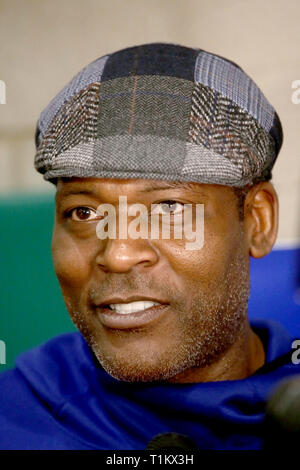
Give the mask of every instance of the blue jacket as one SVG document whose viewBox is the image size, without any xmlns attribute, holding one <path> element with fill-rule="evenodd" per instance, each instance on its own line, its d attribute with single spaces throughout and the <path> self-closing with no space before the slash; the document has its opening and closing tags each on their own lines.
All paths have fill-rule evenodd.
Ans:
<svg viewBox="0 0 300 470">
<path fill-rule="evenodd" d="M 122 382 L 112 377 L 101 367 L 80 333 L 71 333 L 58 336 L 39 347 L 22 354 L 16 361 L 16 368 L 0 374 L 0 449 L 70 449 L 143 450 L 151 439 L 157 434 L 171 431 L 181 433 L 191 437 L 201 449 L 260 449 L 262 445 L 262 434 L 265 404 L 270 392 L 281 379 L 294 374 L 300 374 L 300 365 L 293 365 L 289 359 L 285 365 L 276 360 L 283 354 L 293 351 L 291 347 L 292 340 L 282 326 L 270 320 L 252 322 L 252 326 L 263 342 L 266 353 L 266 364 L 251 377 L 241 380 L 186 384 L 156 383 L 136 383 Z"/>
</svg>

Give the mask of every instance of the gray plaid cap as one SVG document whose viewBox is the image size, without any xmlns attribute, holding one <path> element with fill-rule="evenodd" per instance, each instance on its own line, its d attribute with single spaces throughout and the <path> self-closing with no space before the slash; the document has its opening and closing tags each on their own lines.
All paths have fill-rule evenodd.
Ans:
<svg viewBox="0 0 300 470">
<path fill-rule="evenodd" d="M 168 43 L 152 43 L 124 49 L 97 59 L 87 66 L 74 77 L 49 104 L 40 115 L 36 130 L 36 152 L 34 164 L 37 171 L 43 174 L 44 179 L 56 183 L 58 177 L 136 178 L 196 182 L 240 187 L 260 180 L 270 173 L 282 144 L 282 128 L 277 113 L 251 78 L 236 64 L 224 58 L 201 50 Z"/>
</svg>

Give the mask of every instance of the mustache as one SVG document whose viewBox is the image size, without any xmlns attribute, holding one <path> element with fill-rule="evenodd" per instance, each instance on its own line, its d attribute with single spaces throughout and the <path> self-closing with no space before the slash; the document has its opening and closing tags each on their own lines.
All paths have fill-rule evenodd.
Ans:
<svg viewBox="0 0 300 470">
<path fill-rule="evenodd" d="M 176 298 L 174 290 L 164 282 L 146 275 L 122 275 L 118 273 L 117 275 L 113 275 L 95 285 L 91 286 L 87 293 L 89 303 L 94 304 L 98 304 L 102 302 L 102 299 L 116 296 L 125 298 L 138 295 L 141 296 L 157 298 Z"/>
</svg>

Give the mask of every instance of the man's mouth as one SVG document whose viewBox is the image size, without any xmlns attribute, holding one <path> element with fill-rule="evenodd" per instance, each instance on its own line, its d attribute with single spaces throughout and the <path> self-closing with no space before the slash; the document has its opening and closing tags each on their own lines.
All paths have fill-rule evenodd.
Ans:
<svg viewBox="0 0 300 470">
<path fill-rule="evenodd" d="M 109 304 L 107 307 L 116 312 L 119 314 L 130 314 L 130 313 L 142 311 L 157 305 L 162 305 L 161 303 L 143 300 L 139 301 L 137 301 L 126 303 L 117 303 Z"/>
<path fill-rule="evenodd" d="M 110 328 L 122 329 L 126 329 L 142 327 L 161 317 L 169 306 L 168 304 L 144 299 L 140 299 L 129 302 L 113 302 L 105 304 L 102 304 L 96 308 L 98 318 L 103 325 Z"/>
</svg>

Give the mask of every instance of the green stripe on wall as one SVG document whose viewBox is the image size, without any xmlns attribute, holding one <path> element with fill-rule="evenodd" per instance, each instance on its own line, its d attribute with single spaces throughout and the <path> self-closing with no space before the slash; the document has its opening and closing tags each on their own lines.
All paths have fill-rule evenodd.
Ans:
<svg viewBox="0 0 300 470">
<path fill-rule="evenodd" d="M 54 194 L 38 194 L 30 195 L 26 194 L 0 197 L 0 240 L 1 254 L 0 277 L 1 294 L 0 299 L 0 340 L 4 341 L 6 346 L 6 364 L 0 364 L 0 373 L 8 368 L 13 367 L 15 358 L 22 352 L 43 342 L 57 334 L 75 330 L 64 304 L 59 285 L 54 272 L 51 255 L 51 240 L 54 217 Z"/>
</svg>

